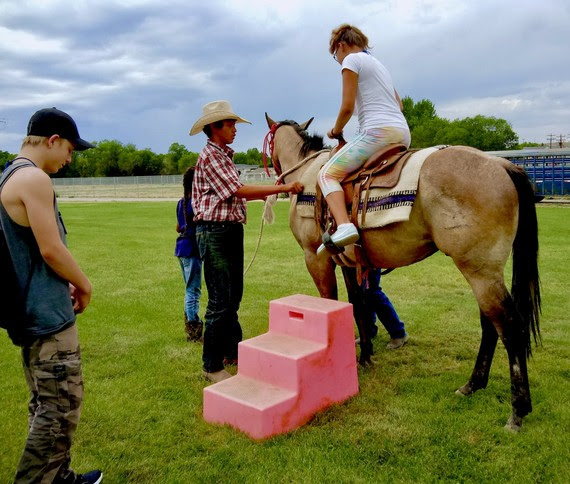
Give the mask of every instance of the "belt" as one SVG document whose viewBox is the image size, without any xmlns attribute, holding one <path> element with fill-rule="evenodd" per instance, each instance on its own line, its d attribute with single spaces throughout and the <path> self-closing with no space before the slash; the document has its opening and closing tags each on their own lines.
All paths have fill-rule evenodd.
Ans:
<svg viewBox="0 0 570 484">
<path fill-rule="evenodd" d="M 220 227 L 227 226 L 232 226 L 236 225 L 241 224 L 241 222 L 231 221 L 205 221 L 201 220 L 196 222 L 197 226 L 210 226 L 214 227 L 216 226 Z"/>
</svg>

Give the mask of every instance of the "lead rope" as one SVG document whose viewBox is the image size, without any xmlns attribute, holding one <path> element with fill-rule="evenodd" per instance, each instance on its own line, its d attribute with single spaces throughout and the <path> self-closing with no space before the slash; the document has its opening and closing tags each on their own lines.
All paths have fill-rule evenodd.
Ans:
<svg viewBox="0 0 570 484">
<path fill-rule="evenodd" d="M 259 249 L 262 237 L 264 225 L 266 224 L 270 225 L 274 223 L 275 217 L 273 208 L 277 201 L 277 194 L 267 196 L 264 205 L 258 238 L 255 250 L 251 260 L 244 271 L 244 277 L 252 265 L 255 259 Z M 317 157 L 324 152 L 329 152 L 329 149 L 323 149 L 306 157 L 294 166 L 280 175 L 276 180 L 275 184 L 277 185 L 281 183 L 284 177 L 293 172 L 312 159 Z"/>
</svg>

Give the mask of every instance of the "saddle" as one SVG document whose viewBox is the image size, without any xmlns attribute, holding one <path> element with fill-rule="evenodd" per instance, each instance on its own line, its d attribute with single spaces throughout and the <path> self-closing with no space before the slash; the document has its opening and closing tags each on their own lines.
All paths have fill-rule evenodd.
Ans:
<svg viewBox="0 0 570 484">
<path fill-rule="evenodd" d="M 352 173 L 341 182 L 346 204 L 351 217 L 351 221 L 358 227 L 363 224 L 365 219 L 369 193 L 371 188 L 392 188 L 397 184 L 403 167 L 408 159 L 416 150 L 408 150 L 404 144 L 389 144 L 373 154 L 360 169 Z M 317 217 L 320 226 L 325 227 L 328 216 L 323 206 L 323 197 L 319 187 L 317 185 L 316 208 Z M 362 202 L 361 211 L 362 215 L 360 225 L 358 221 L 359 206 Z M 361 197 L 364 189 L 364 198 L 361 203 Z"/>
<path fill-rule="evenodd" d="M 392 188 L 397 184 L 403 167 L 408 159 L 416 150 L 408 150 L 404 144 L 391 144 L 382 148 L 372 155 L 360 169 L 347 176 L 341 183 L 345 198 L 345 202 L 352 222 L 357 227 L 365 223 L 368 199 L 371 188 Z M 329 213 L 320 188 L 317 183 L 317 193 L 315 203 L 315 212 L 319 225 L 326 235 L 330 236 L 336 229 L 336 223 Z M 354 245 L 354 255 L 356 259 L 357 276 L 360 283 L 362 276 L 371 265 L 363 249 L 358 243 Z M 335 251 L 334 246 L 328 249 L 337 254 L 344 252 L 344 247 Z M 359 209 L 362 203 L 360 224 L 358 219 Z M 361 201 L 363 190 L 365 195 Z"/>
</svg>

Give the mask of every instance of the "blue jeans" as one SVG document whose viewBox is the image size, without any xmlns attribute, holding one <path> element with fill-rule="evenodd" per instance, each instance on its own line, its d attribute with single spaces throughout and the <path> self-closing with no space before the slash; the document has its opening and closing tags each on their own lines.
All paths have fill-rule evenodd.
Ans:
<svg viewBox="0 0 570 484">
<path fill-rule="evenodd" d="M 377 334 L 376 317 L 379 319 L 389 334 L 391 338 L 403 338 L 406 334 L 404 324 L 400 319 L 396 311 L 391 302 L 380 286 L 381 271 L 379 269 L 369 270 L 367 281 L 369 286 L 364 290 L 365 309 L 364 307 L 364 323 L 368 334 L 373 337 Z"/>
<path fill-rule="evenodd" d="M 203 346 L 203 369 L 208 372 L 215 372 L 224 369 L 223 358 L 237 358 L 237 347 L 242 338 L 242 331 L 238 317 L 238 313 L 243 293 L 243 270 L 244 266 L 243 227 L 242 223 L 232 223 L 198 222 L 196 236 L 204 270 L 204 276 L 208 293 L 208 301 L 205 317 L 204 339 Z"/>
<path fill-rule="evenodd" d="M 199 305 L 201 293 L 202 261 L 197 257 L 178 257 L 180 264 L 184 281 L 186 287 L 184 301 L 184 311 L 189 322 L 190 321 L 199 321 Z"/>
</svg>

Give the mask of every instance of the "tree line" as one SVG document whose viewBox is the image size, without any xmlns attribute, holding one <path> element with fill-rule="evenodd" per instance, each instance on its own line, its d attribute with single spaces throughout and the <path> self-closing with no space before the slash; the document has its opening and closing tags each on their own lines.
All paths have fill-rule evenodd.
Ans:
<svg viewBox="0 0 570 484">
<path fill-rule="evenodd" d="M 421 148 L 439 145 L 464 145 L 488 151 L 519 149 L 525 146 L 541 146 L 537 143 L 525 143 L 521 145 L 509 122 L 503 119 L 480 115 L 451 121 L 437 116 L 434 104 L 425 98 L 415 103 L 411 97 L 407 96 L 402 99 L 404 109 L 403 111 L 411 130 L 412 140 L 411 148 Z M 163 175 L 182 174 L 188 167 L 196 165 L 199 154 L 188 150 L 185 146 L 179 143 L 173 143 L 166 154 L 158 154 L 148 149 L 138 149 L 132 144 L 124 144 L 116 140 L 104 140 L 94 143 L 95 148 L 73 154 L 73 163 L 65 167 L 57 173 L 56 177 L 103 177 L 126 176 Z M 236 152 L 233 159 L 236 164 L 263 166 L 262 153 L 255 147 L 243 152 Z M 4 166 L 5 162 L 16 156 L 5 151 L 0 151 L 0 166 Z"/>
</svg>

